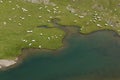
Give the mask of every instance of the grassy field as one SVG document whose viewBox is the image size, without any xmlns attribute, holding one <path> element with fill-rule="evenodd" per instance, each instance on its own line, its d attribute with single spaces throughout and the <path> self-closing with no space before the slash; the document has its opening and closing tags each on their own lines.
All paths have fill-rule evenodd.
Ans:
<svg viewBox="0 0 120 80">
<path fill-rule="evenodd" d="M 52 22 L 51 24 L 51 19 L 58 18 L 60 19 L 60 24 L 65 25 L 75 25 L 80 26 L 80 32 L 84 34 L 86 34 L 99 30 L 106 30 L 104 29 L 112 30 L 120 34 L 120 0 L 72 0 L 50 0 L 51 2 L 55 4 L 55 5 L 46 4 L 46 5 L 42 3 L 40 4 L 33 3 L 21 0 L 0 0 L 0 59 L 12 59 L 16 57 L 21 54 L 21 49 L 24 48 L 40 48 L 53 49 L 57 49 L 63 46 L 62 39 L 64 38 L 65 32 L 60 29 L 56 28 Z M 51 28 L 40 28 L 36 27 L 41 25 L 45 25 L 49 27 Z"/>
</svg>

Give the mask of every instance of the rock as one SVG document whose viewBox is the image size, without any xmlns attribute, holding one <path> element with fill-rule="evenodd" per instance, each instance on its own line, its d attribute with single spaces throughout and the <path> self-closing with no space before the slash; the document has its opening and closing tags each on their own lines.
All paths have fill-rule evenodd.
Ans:
<svg viewBox="0 0 120 80">
<path fill-rule="evenodd" d="M 8 67 L 17 63 L 16 62 L 15 60 L 11 60 L 1 59 L 0 62 L 0 67 L 1 69 L 3 65 L 3 67 Z"/>
</svg>

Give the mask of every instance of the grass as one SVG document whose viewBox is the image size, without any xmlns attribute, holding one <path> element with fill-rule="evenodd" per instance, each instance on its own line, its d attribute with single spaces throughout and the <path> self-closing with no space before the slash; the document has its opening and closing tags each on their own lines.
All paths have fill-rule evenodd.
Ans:
<svg viewBox="0 0 120 80">
<path fill-rule="evenodd" d="M 75 3 L 71 0 L 61 0 L 63 1 L 57 0 L 51 0 L 51 2 L 55 2 L 56 6 L 40 4 L 34 4 L 30 2 L 26 2 L 22 0 L 3 0 L 3 1 L 0 5 L 0 38 L 0 59 L 12 59 L 16 57 L 21 54 L 21 49 L 24 48 L 40 48 L 53 49 L 57 49 L 63 46 L 62 39 L 64 38 L 65 32 L 60 29 L 56 28 L 53 23 L 50 22 L 51 19 L 58 18 L 62 21 L 58 22 L 63 25 L 75 25 L 80 26 L 80 32 L 84 34 L 86 34 L 99 30 L 106 30 L 104 29 L 112 30 L 120 34 L 120 8 L 120 0 L 75 0 Z M 74 9 L 75 12 L 73 13 L 69 10 L 65 8 L 69 5 L 71 5 L 69 9 Z M 42 26 L 40 25 L 45 25 L 49 27 L 51 28 L 39 28 L 36 26 Z M 32 31 L 33 32 L 28 32 L 28 31 Z M 79 17 L 82 16 L 83 18 Z M 97 25 L 99 24 L 100 26 Z"/>
</svg>

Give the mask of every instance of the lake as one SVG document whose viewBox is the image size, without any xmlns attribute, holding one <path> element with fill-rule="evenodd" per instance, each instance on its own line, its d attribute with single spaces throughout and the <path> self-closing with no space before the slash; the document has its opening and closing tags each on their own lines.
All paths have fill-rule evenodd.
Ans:
<svg viewBox="0 0 120 80">
<path fill-rule="evenodd" d="M 69 38 L 68 36 L 65 40 L 67 43 L 63 46 L 65 46 L 63 49 L 55 51 L 45 51 L 35 52 L 34 55 L 32 55 L 26 58 L 20 65 L 5 71 L 1 71 L 0 74 L 0 80 L 120 80 L 120 37 L 117 36 L 114 32 L 110 31 L 100 31 L 88 35 L 76 34 L 72 34 Z"/>
</svg>

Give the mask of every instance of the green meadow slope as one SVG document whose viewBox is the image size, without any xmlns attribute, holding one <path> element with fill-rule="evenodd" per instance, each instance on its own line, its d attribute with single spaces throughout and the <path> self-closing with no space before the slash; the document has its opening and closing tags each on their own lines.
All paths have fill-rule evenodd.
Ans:
<svg viewBox="0 0 120 80">
<path fill-rule="evenodd" d="M 56 18 L 60 19 L 59 24 L 64 25 L 73 25 L 80 26 L 80 32 L 84 34 L 87 34 L 95 31 L 102 30 L 112 30 L 120 34 L 120 0 L 51 0 L 47 3 L 43 2 L 32 3 L 31 1 L 19 0 L 0 0 L 0 59 L 12 59 L 16 57 L 21 54 L 21 49 L 24 48 L 38 48 L 53 49 L 57 49 L 63 46 L 63 45 L 62 41 L 65 35 L 64 31 L 54 26 L 54 24 L 50 21 L 55 18 Z M 49 28 L 39 28 L 36 26 L 43 26 L 41 25 L 45 25 L 49 27 Z"/>
</svg>

